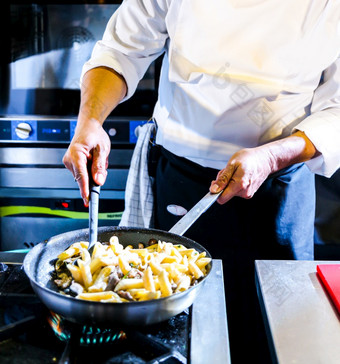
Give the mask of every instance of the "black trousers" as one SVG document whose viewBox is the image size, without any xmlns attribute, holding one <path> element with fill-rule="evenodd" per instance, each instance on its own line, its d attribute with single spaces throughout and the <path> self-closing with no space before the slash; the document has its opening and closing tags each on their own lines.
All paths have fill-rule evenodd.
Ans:
<svg viewBox="0 0 340 364">
<path fill-rule="evenodd" d="M 253 358 L 251 362 L 264 364 L 270 362 L 266 335 L 256 292 L 254 260 L 293 259 L 313 259 L 313 245 L 315 198 L 314 177 L 303 163 L 288 168 L 269 177 L 250 200 L 235 197 L 224 205 L 215 204 L 204 213 L 184 235 L 196 241 L 205 247 L 215 259 L 222 259 L 223 264 L 230 348 L 232 363 L 248 363 L 249 356 Z M 208 191 L 211 181 L 216 178 L 217 170 L 202 167 L 183 158 L 178 157 L 162 148 L 161 154 L 158 161 L 155 182 L 155 227 L 167 231 L 181 218 L 168 212 L 167 206 L 173 204 L 181 206 L 188 210 L 198 202 Z"/>
</svg>

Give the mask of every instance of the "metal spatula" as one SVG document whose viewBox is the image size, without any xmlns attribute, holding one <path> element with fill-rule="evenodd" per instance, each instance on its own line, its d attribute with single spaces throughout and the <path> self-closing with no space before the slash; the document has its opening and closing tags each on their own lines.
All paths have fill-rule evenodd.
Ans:
<svg viewBox="0 0 340 364">
<path fill-rule="evenodd" d="M 209 192 L 193 207 L 168 231 L 175 234 L 183 235 L 196 220 L 215 202 L 223 191 L 213 194 Z"/>
</svg>

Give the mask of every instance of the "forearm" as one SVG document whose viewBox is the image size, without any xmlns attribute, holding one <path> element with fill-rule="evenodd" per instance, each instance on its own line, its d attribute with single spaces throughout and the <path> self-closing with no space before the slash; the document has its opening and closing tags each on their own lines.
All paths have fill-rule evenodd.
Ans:
<svg viewBox="0 0 340 364">
<path fill-rule="evenodd" d="M 127 87 L 125 81 L 122 76 L 121 76 L 113 70 L 105 67 L 100 67 L 89 70 L 84 76 L 81 88 L 81 100 L 78 118 L 78 125 L 91 120 L 94 120 L 98 122 L 102 125 L 108 116 L 124 97 L 127 91 Z"/>
<path fill-rule="evenodd" d="M 319 153 L 313 144 L 303 132 L 298 131 L 290 136 L 280 140 L 266 144 L 258 148 L 263 148 L 267 150 L 269 154 L 270 168 L 272 173 L 276 172 L 290 165 L 297 163 L 304 162 L 313 158 Z"/>
<path fill-rule="evenodd" d="M 104 67 L 100 67 L 89 70 L 84 76 L 81 91 L 81 101 L 76 130 L 69 147 L 64 156 L 63 161 L 66 167 L 71 171 L 78 183 L 85 206 L 88 205 L 89 188 L 88 167 L 88 160 L 92 159 L 91 173 L 95 183 L 102 185 L 105 181 L 107 174 L 108 157 L 110 150 L 110 140 L 102 125 L 109 114 L 126 95 L 127 87 L 124 79 L 113 70 Z"/>
</svg>

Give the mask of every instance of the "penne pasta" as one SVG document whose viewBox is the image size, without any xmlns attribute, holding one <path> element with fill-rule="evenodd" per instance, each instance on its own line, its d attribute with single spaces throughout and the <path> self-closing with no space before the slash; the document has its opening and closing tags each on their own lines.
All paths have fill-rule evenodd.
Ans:
<svg viewBox="0 0 340 364">
<path fill-rule="evenodd" d="M 153 274 L 158 275 L 160 274 L 163 269 L 158 263 L 155 263 L 152 259 L 149 263 L 149 265 L 152 270 Z"/>
<path fill-rule="evenodd" d="M 94 276 L 93 278 L 93 283 L 92 285 L 88 287 L 88 291 L 91 292 L 97 292 L 105 290 L 107 286 L 107 283 L 109 275 L 111 274 L 114 268 L 115 267 L 107 267 L 109 266 L 102 268 L 94 280 Z"/>
<path fill-rule="evenodd" d="M 76 296 L 76 298 L 81 299 L 95 301 L 108 300 L 113 298 L 116 297 L 114 292 L 110 291 L 106 291 L 106 292 L 85 293 L 82 293 Z"/>
<path fill-rule="evenodd" d="M 204 258 L 206 257 L 198 259 L 197 258 L 196 262 L 195 262 L 199 269 L 203 270 L 211 261 L 211 258 Z"/>
<path fill-rule="evenodd" d="M 196 279 L 198 279 L 204 276 L 203 272 L 201 271 L 195 263 L 196 262 L 189 261 L 189 270 Z"/>
<path fill-rule="evenodd" d="M 86 289 L 92 284 L 92 276 L 89 264 L 85 264 L 80 258 L 77 262 L 81 273 L 82 279 L 83 282 Z"/>
<path fill-rule="evenodd" d="M 104 250 L 104 249 L 103 245 L 99 242 L 96 242 L 94 245 L 92 253 L 92 259 L 98 257 L 96 256 L 101 256 Z"/>
<path fill-rule="evenodd" d="M 83 285 L 85 285 L 84 284 L 81 271 L 80 271 L 79 267 L 71 264 L 67 264 L 67 267 L 68 269 L 71 273 L 74 280 L 79 283 Z"/>
<path fill-rule="evenodd" d="M 162 297 L 170 296 L 172 294 L 172 290 L 168 275 L 168 273 L 164 270 L 162 270 L 158 277 L 159 279 L 160 288 L 162 295 Z"/>
<path fill-rule="evenodd" d="M 98 257 L 94 258 L 90 263 L 90 268 L 91 274 L 95 273 L 96 271 L 102 267 L 102 262 L 100 258 Z"/>
<path fill-rule="evenodd" d="M 180 261 L 182 260 L 182 256 L 178 250 L 179 249 L 177 249 L 174 247 L 172 247 L 171 252 L 171 256 L 175 256 L 179 259 L 177 260 Z"/>
<path fill-rule="evenodd" d="M 107 285 L 108 284 L 103 281 L 101 281 L 89 287 L 88 288 L 88 292 L 92 293 L 95 292 L 101 292 L 105 291 Z"/>
<path fill-rule="evenodd" d="M 188 249 L 180 244 L 174 245 L 168 242 L 160 241 L 149 246 L 141 244 L 134 244 L 139 247 L 134 249 L 132 244 L 125 247 L 120 243 L 117 236 L 112 236 L 107 243 L 95 243 L 92 255 L 87 250 L 88 242 L 76 242 L 58 256 L 55 266 L 57 277 L 55 281 L 62 293 L 68 294 L 66 287 L 70 286 L 70 291 L 79 299 L 106 302 L 115 302 L 142 301 L 156 299 L 169 296 L 189 289 L 193 283 L 206 275 L 209 271 L 209 265 L 212 259 L 207 257 L 205 252 L 200 253 L 192 248 Z"/>
<path fill-rule="evenodd" d="M 131 267 L 124 257 L 121 255 L 119 255 L 118 259 L 118 263 L 120 268 L 124 275 L 126 275 L 131 269 Z"/>
<path fill-rule="evenodd" d="M 162 260 L 161 264 L 166 263 L 178 263 L 180 262 L 182 257 L 179 259 L 178 257 L 174 256 L 167 256 Z"/>
<path fill-rule="evenodd" d="M 143 288 L 144 284 L 142 279 L 135 279 L 131 278 L 133 279 L 122 279 L 116 286 L 114 290 L 116 292 L 121 290 L 123 291 L 130 290 L 136 288 Z"/>
<path fill-rule="evenodd" d="M 159 291 L 151 292 L 145 289 L 132 289 L 129 291 L 133 298 L 138 301 L 144 301 L 152 299 L 157 299 L 161 297 L 161 291 Z"/>
<path fill-rule="evenodd" d="M 81 249 L 80 252 L 81 259 L 86 263 L 90 263 L 91 261 L 91 257 L 87 249 Z"/>
<path fill-rule="evenodd" d="M 109 244 L 110 242 L 110 247 L 114 253 L 119 254 L 124 250 L 124 249 L 123 245 L 120 244 L 117 236 L 112 236 L 110 239 Z"/>
<path fill-rule="evenodd" d="M 58 259 L 63 260 L 65 260 L 74 256 L 75 255 L 79 254 L 82 249 L 87 249 L 88 245 L 88 242 L 80 242 L 72 244 L 68 249 L 65 250 L 65 251 L 58 255 Z"/>
<path fill-rule="evenodd" d="M 151 292 L 155 292 L 156 290 L 151 268 L 149 266 L 145 271 L 143 277 L 143 281 L 145 289 Z"/>
<path fill-rule="evenodd" d="M 177 287 L 175 291 L 176 293 L 178 292 L 182 292 L 186 290 L 190 287 L 191 281 L 190 276 L 186 275 L 183 275 L 180 279 L 178 283 L 177 282 Z"/>
</svg>

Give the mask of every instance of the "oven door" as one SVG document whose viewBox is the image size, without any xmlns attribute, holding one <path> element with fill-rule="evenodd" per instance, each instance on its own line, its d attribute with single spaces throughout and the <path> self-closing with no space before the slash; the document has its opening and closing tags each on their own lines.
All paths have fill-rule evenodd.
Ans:
<svg viewBox="0 0 340 364">
<path fill-rule="evenodd" d="M 3 205 L 0 209 L 0 250 L 7 251 L 30 248 L 52 236 L 74 230 L 88 227 L 88 213 L 82 206 L 82 200 L 78 198 L 56 198 L 54 190 L 47 190 L 42 196 L 33 198 L 3 198 Z M 114 226 L 119 224 L 124 206 L 124 199 L 101 198 L 98 226 Z"/>
</svg>

